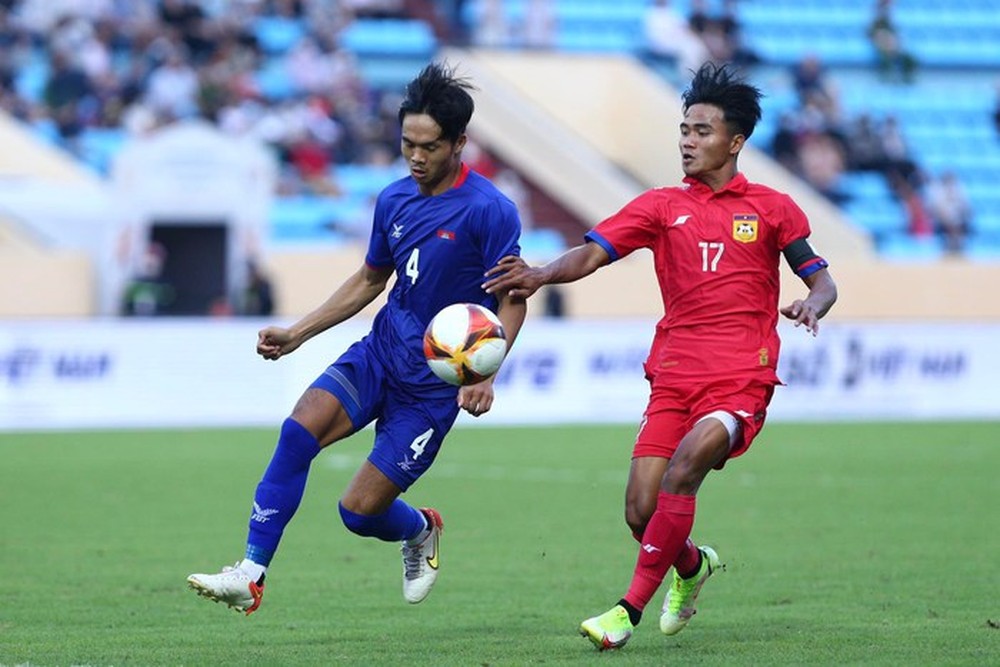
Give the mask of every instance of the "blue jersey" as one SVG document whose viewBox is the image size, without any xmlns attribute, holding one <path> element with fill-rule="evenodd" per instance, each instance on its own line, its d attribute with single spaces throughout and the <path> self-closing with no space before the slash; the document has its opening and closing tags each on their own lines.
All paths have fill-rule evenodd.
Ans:
<svg viewBox="0 0 1000 667">
<path fill-rule="evenodd" d="M 413 392 L 434 394 L 456 390 L 432 374 L 424 358 L 422 340 L 425 329 L 434 315 L 447 305 L 462 302 L 478 303 L 496 312 L 497 300 L 483 291 L 484 273 L 506 255 L 519 255 L 520 220 L 515 205 L 487 179 L 462 165 L 462 173 L 455 187 L 435 196 L 421 195 L 414 179 L 407 177 L 388 185 L 378 196 L 366 262 L 372 268 L 395 267 L 396 279 L 385 305 L 376 316 L 371 335 L 383 361 L 400 385 Z"/>
</svg>

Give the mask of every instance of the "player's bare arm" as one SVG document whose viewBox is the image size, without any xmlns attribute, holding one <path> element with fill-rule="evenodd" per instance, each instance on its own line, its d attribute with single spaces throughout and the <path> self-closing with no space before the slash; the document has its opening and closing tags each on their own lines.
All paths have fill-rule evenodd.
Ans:
<svg viewBox="0 0 1000 667">
<path fill-rule="evenodd" d="M 507 354 L 509 354 L 526 316 L 527 304 L 525 299 L 506 295 L 498 297 L 499 303 L 497 315 L 503 325 L 507 343 Z M 458 397 L 458 405 L 475 417 L 479 417 L 491 409 L 494 398 L 494 392 L 493 385 L 496 374 L 477 384 L 460 387 Z"/>
<path fill-rule="evenodd" d="M 484 284 L 484 289 L 489 293 L 503 294 L 526 299 L 535 293 L 542 285 L 574 282 L 592 273 L 609 262 L 610 258 L 606 251 L 597 243 L 586 243 L 569 250 L 551 262 L 541 267 L 530 267 L 521 257 L 506 256 L 486 273 L 487 280 Z"/>
<path fill-rule="evenodd" d="M 294 351 L 302 344 L 314 336 L 350 318 L 359 312 L 385 290 L 389 278 L 392 274 L 392 267 L 374 269 L 366 264 L 344 282 L 323 304 L 288 328 L 273 326 L 266 327 L 258 333 L 257 353 L 269 360 L 275 360 Z"/>
<path fill-rule="evenodd" d="M 809 293 L 805 299 L 796 299 L 789 305 L 780 309 L 782 315 L 794 321 L 796 327 L 802 325 L 815 336 L 819 330 L 819 320 L 826 315 L 837 299 L 837 289 L 834 281 L 828 270 L 824 268 L 804 278 L 803 282 L 809 287 Z"/>
</svg>

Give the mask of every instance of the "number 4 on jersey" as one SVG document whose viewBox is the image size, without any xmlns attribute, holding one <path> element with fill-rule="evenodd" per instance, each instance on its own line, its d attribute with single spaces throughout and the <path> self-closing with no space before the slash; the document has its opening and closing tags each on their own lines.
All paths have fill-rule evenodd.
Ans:
<svg viewBox="0 0 1000 667">
<path fill-rule="evenodd" d="M 414 248 L 409 257 L 406 264 L 406 274 L 411 280 L 411 284 L 415 284 L 419 275 L 419 248 Z"/>
</svg>

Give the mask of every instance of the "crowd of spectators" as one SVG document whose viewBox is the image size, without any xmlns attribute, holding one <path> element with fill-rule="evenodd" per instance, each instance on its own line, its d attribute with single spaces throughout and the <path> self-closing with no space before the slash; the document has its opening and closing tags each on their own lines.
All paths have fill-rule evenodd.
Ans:
<svg viewBox="0 0 1000 667">
<path fill-rule="evenodd" d="M 334 167 L 340 163 L 377 163 L 394 160 L 398 145 L 396 113 L 398 91 L 382 92 L 365 84 L 354 56 L 338 45 L 338 35 L 358 17 L 403 17 L 410 3 L 399 0 L 355 0 L 335 3 L 321 0 L 130 0 L 0 0 L 0 108 L 42 132 L 70 151 L 79 151 L 79 137 L 90 128 L 117 128 L 139 135 L 180 119 L 203 117 L 228 134 L 257 136 L 271 146 L 281 158 L 283 191 L 337 192 Z M 281 58 L 273 58 L 259 38 L 259 22 L 285 19 L 303 29 Z M 260 72 L 276 67 L 286 89 L 274 96 L 261 81 Z"/>
<path fill-rule="evenodd" d="M 851 201 L 852 193 L 843 187 L 845 174 L 864 172 L 879 174 L 884 178 L 892 197 L 903 210 L 908 232 L 918 238 L 936 236 L 941 238 L 947 251 L 956 254 L 962 253 L 972 222 L 972 208 L 961 181 L 954 172 L 930 174 L 913 155 L 897 117 L 890 113 L 881 115 L 864 112 L 849 118 L 843 113 L 837 88 L 831 83 L 823 63 L 816 55 L 806 54 L 788 73 L 796 94 L 796 105 L 780 117 L 770 147 L 771 154 L 789 170 L 800 175 L 817 190 L 837 205 L 844 206 Z M 900 86 L 912 83 L 916 74 L 916 61 L 903 47 L 893 22 L 891 0 L 875 0 L 873 19 L 867 33 L 876 51 L 875 71 L 885 80 Z"/>
<path fill-rule="evenodd" d="M 909 232 L 915 237 L 942 236 L 948 251 L 960 253 L 971 224 L 971 206 L 955 173 L 930 175 L 914 157 L 897 118 L 890 114 L 878 117 L 868 112 L 848 118 L 843 114 L 837 89 L 830 83 L 822 63 L 815 55 L 807 55 L 789 72 L 798 98 L 795 108 L 782 114 L 772 140 L 770 151 L 776 159 L 791 171 L 800 175 L 818 191 L 838 205 L 848 205 L 852 195 L 841 187 L 845 173 L 867 172 L 880 174 L 905 213 Z"/>
<path fill-rule="evenodd" d="M 0 0 L 0 108 L 45 133 L 70 151 L 80 151 L 79 137 L 91 128 L 117 128 L 139 135 L 180 119 L 201 117 L 230 134 L 255 136 L 274 148 L 282 166 L 279 194 L 341 195 L 337 164 L 391 165 L 398 155 L 397 92 L 367 86 L 354 55 L 340 45 L 338 37 L 358 18 L 424 18 L 441 41 L 487 47 L 554 48 L 558 26 L 555 0 L 527 0 L 514 23 L 502 0 L 338 0 Z M 837 204 L 846 204 L 850 194 L 841 189 L 843 174 L 856 171 L 883 173 L 897 200 L 911 212 L 911 229 L 920 235 L 928 227 L 948 238 L 950 248 L 959 248 L 969 221 L 944 220 L 943 208 L 930 202 L 945 190 L 953 201 L 962 187 L 952 173 L 939 188 L 912 158 L 895 117 L 845 116 L 820 59 L 808 55 L 790 72 L 799 103 L 781 118 L 771 146 L 776 158 Z M 761 61 L 743 41 L 737 0 L 711 2 L 692 0 L 685 16 L 667 0 L 650 0 L 644 19 L 644 54 L 683 72 L 707 60 L 750 66 Z M 916 76 L 917 63 L 901 41 L 892 14 L 892 0 L 873 0 L 873 15 L 866 32 L 877 54 L 876 67 L 887 79 L 905 84 Z M 302 28 L 278 59 L 260 39 L 260 24 L 284 19 Z M 267 80 L 282 82 L 280 94 L 268 88 Z M 524 186 L 505 172 L 512 191 Z"/>
<path fill-rule="evenodd" d="M 744 67 L 759 63 L 760 59 L 755 52 L 744 43 L 742 29 L 738 16 L 736 0 L 724 0 L 718 12 L 711 11 L 705 0 L 692 0 L 688 14 L 684 15 L 668 0 L 651 0 L 643 17 L 644 44 L 640 50 L 641 54 L 648 59 L 666 64 L 682 73 L 696 70 L 703 62 L 729 63 Z"/>
</svg>

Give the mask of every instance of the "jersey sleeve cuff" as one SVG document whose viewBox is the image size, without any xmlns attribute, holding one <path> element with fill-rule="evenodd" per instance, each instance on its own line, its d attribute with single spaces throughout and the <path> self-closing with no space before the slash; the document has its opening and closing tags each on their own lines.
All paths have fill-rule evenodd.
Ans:
<svg viewBox="0 0 1000 667">
<path fill-rule="evenodd" d="M 805 278 L 815 273 L 820 270 L 828 267 L 828 262 L 824 259 L 820 257 L 816 257 L 800 265 L 795 272 L 800 278 Z"/>
<path fill-rule="evenodd" d="M 618 260 L 620 257 L 618 253 L 610 242 L 594 230 L 587 232 L 584 237 L 586 241 L 596 243 L 602 247 L 608 254 L 612 262 Z"/>
</svg>

